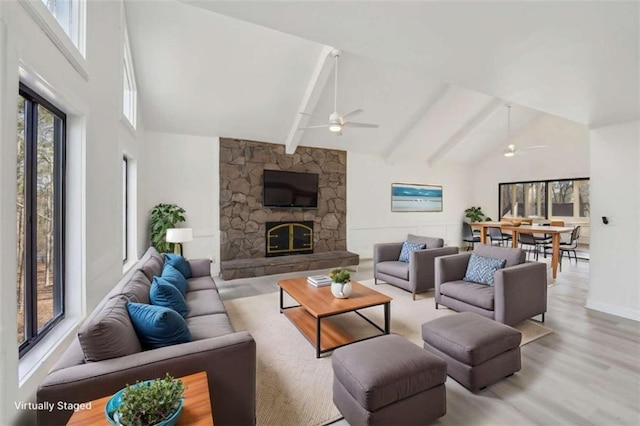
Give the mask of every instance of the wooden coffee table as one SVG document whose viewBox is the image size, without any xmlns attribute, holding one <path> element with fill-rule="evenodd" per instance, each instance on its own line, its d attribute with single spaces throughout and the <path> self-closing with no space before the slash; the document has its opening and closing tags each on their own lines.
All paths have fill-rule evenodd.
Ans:
<svg viewBox="0 0 640 426">
<path fill-rule="evenodd" d="M 302 277 L 277 281 L 280 288 L 280 312 L 285 314 L 316 349 L 316 357 L 320 358 L 321 354 L 328 352 L 345 345 L 377 336 L 356 339 L 341 329 L 334 323 L 323 323 L 322 319 L 349 312 L 354 312 L 384 334 L 390 334 L 390 306 L 391 298 L 352 280 L 352 293 L 347 299 L 339 299 L 334 297 L 329 286 L 317 288 L 307 283 L 306 277 Z M 357 310 L 382 305 L 384 309 L 384 328 L 378 325 Z M 284 291 L 300 304 L 298 305 L 284 307 Z"/>
</svg>

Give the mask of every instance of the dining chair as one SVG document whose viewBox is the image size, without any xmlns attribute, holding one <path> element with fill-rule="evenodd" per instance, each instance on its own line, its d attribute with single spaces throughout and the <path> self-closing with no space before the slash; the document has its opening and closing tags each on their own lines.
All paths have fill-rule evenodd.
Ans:
<svg viewBox="0 0 640 426">
<path fill-rule="evenodd" d="M 539 245 L 535 238 L 533 234 L 522 233 L 518 233 L 518 240 L 522 249 L 525 249 L 527 253 L 527 258 L 533 252 L 535 256 L 535 260 L 537 261 L 539 256 L 538 249 Z"/>
<path fill-rule="evenodd" d="M 578 260 L 576 250 L 578 242 L 580 235 L 580 230 L 581 226 L 577 225 L 574 229 L 571 234 L 570 242 L 561 242 L 559 247 L 560 253 L 559 264 L 560 262 L 560 271 L 562 271 L 562 261 L 564 253 L 566 252 L 570 262 L 571 260 L 571 253 L 573 253 L 574 258 L 576 261 L 576 265 Z"/>
<path fill-rule="evenodd" d="M 488 235 L 490 239 L 492 246 L 494 241 L 494 240 L 499 242 L 499 245 L 505 245 L 505 242 L 508 246 L 508 242 L 512 240 L 512 236 L 509 234 L 502 233 L 501 228 L 497 227 L 488 227 Z"/>
<path fill-rule="evenodd" d="M 462 238 L 463 241 L 472 244 L 467 246 L 467 252 L 471 249 L 475 248 L 475 243 L 479 243 L 481 240 L 479 235 L 474 235 L 471 226 L 467 223 L 463 221 Z"/>
</svg>

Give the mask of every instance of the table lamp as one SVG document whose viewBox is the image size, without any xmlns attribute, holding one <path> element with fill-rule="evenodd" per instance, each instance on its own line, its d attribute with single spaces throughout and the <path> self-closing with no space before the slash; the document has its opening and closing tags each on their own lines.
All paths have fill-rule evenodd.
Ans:
<svg viewBox="0 0 640 426">
<path fill-rule="evenodd" d="M 192 228 L 168 228 L 166 234 L 166 242 L 174 243 L 174 253 L 182 255 L 182 243 L 194 240 L 193 239 L 193 232 Z"/>
</svg>

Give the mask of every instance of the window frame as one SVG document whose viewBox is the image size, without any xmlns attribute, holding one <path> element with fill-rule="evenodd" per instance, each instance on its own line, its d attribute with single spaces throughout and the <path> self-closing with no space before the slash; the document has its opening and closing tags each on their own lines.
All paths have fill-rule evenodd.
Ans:
<svg viewBox="0 0 640 426">
<path fill-rule="evenodd" d="M 19 83 L 19 95 L 25 99 L 25 133 L 24 137 L 25 149 L 25 195 L 25 215 L 37 213 L 36 195 L 37 163 L 34 157 L 34 138 L 37 143 L 37 106 L 43 107 L 59 119 L 61 124 L 54 129 L 54 241 L 59 243 L 54 244 L 54 276 L 53 303 L 60 305 L 60 312 L 54 316 L 38 331 L 37 300 L 37 240 L 37 226 L 31 221 L 25 220 L 24 299 L 24 340 L 17 345 L 20 359 L 51 331 L 66 316 L 65 293 L 66 288 L 65 277 L 65 257 L 66 149 L 67 115 L 25 84 Z"/>
<path fill-rule="evenodd" d="M 133 130 L 137 130 L 137 105 L 138 91 L 129 39 L 128 32 L 125 24 L 124 28 L 123 47 L 123 80 L 122 85 L 123 89 L 122 96 L 122 114 Z M 125 105 L 125 93 L 127 90 L 126 82 L 129 82 L 131 88 L 129 98 L 129 102 Z"/>
<path fill-rule="evenodd" d="M 74 0 L 71 8 L 77 19 L 77 27 L 74 28 L 71 35 L 67 33 L 52 12 L 43 1 L 18 0 L 25 10 L 45 33 L 58 49 L 85 81 L 89 80 L 88 68 L 86 58 L 86 0 Z M 72 38 L 76 38 L 75 42 Z"/>
<path fill-rule="evenodd" d="M 127 263 L 129 259 L 129 160 L 126 155 L 123 155 L 123 202 L 123 217 L 124 221 L 123 226 L 123 264 Z"/>
</svg>

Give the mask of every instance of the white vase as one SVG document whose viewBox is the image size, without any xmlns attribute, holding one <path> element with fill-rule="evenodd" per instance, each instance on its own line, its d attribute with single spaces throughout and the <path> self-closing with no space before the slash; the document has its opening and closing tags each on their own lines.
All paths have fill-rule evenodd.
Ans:
<svg viewBox="0 0 640 426">
<path fill-rule="evenodd" d="M 334 297 L 342 299 L 348 298 L 352 291 L 352 287 L 349 282 L 345 283 L 341 283 L 331 282 L 331 291 Z"/>
</svg>

